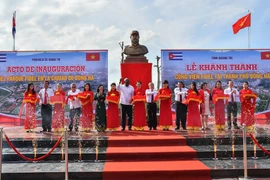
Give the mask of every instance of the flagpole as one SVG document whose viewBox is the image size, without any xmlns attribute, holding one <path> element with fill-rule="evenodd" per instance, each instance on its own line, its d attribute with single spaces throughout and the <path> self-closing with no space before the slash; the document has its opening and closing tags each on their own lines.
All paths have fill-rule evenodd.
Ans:
<svg viewBox="0 0 270 180">
<path fill-rule="evenodd" d="M 15 36 L 13 39 L 13 51 L 15 51 Z"/>
<path fill-rule="evenodd" d="M 15 51 L 15 40 L 16 38 L 14 33 L 13 40 L 13 51 Z M 15 20 L 16 23 L 16 11 L 14 11 L 13 16 Z M 12 25 L 13 27 L 13 24 Z"/>
<path fill-rule="evenodd" d="M 250 49 L 250 25 L 248 28 L 248 49 Z M 250 10 L 248 10 L 248 15 L 250 12 Z"/>
</svg>

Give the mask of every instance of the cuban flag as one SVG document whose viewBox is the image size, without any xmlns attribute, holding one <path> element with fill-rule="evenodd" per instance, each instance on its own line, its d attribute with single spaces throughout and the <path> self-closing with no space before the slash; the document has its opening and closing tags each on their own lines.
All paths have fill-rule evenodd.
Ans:
<svg viewBox="0 0 270 180">
<path fill-rule="evenodd" d="M 0 54 L 0 62 L 6 62 L 6 54 Z"/>
<path fill-rule="evenodd" d="M 169 52 L 169 60 L 183 60 L 183 56 L 182 52 Z"/>
<path fill-rule="evenodd" d="M 12 23 L 12 33 L 13 39 L 15 39 L 16 29 L 16 10 L 13 14 Z"/>
</svg>

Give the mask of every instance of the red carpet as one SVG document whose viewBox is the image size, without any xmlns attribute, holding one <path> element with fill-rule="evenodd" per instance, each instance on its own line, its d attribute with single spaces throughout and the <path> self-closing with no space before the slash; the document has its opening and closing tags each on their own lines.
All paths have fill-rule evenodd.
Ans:
<svg viewBox="0 0 270 180">
<path fill-rule="evenodd" d="M 186 179 L 191 180 L 195 179 L 206 180 L 210 180 L 210 169 L 202 163 L 196 159 L 196 151 L 192 148 L 186 145 L 186 138 L 172 131 L 126 131 L 124 132 L 113 132 L 108 140 L 108 146 L 106 154 L 106 159 L 109 161 L 105 163 L 103 173 L 103 180 L 117 180 L 121 179 L 138 180 L 163 180 L 168 179 L 173 180 Z"/>
</svg>

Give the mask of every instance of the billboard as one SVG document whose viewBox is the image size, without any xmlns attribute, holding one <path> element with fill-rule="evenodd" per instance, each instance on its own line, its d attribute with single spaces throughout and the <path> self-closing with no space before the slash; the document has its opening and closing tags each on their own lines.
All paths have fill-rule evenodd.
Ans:
<svg viewBox="0 0 270 180">
<path fill-rule="evenodd" d="M 172 50 L 169 49 L 161 51 L 161 62 L 162 70 L 161 75 L 163 80 L 167 79 L 170 84 L 170 88 L 173 90 L 178 81 L 184 82 L 188 89 L 190 86 L 191 82 L 196 81 L 199 90 L 200 85 L 204 82 L 208 83 L 208 88 L 212 89 L 214 87 L 217 80 L 221 80 L 223 88 L 227 88 L 227 80 L 233 80 L 234 84 L 238 90 L 242 89 L 242 85 L 244 81 L 248 82 L 250 88 L 258 93 L 256 112 L 261 112 L 268 111 L 270 108 L 269 100 L 270 96 L 270 49 L 255 49 L 251 50 L 247 49 L 241 50 L 201 50 L 180 50 L 182 49 Z"/>
<path fill-rule="evenodd" d="M 45 80 L 50 81 L 50 87 L 55 91 L 57 83 L 62 83 L 63 89 L 66 93 L 70 88 L 70 84 L 75 83 L 79 89 L 83 90 L 84 83 L 89 82 L 91 85 L 91 89 L 95 92 L 98 85 L 100 84 L 104 85 L 106 91 L 107 90 L 108 84 L 108 50 L 87 50 L 85 51 L 32 51 L 0 52 L 0 117 L 0 121 L 7 121 L 9 117 L 18 117 L 19 112 L 22 102 L 23 94 L 27 88 L 28 83 L 33 82 L 37 93 L 42 87 Z M 37 108 L 37 118 L 40 119 L 40 110 L 38 105 Z"/>
</svg>

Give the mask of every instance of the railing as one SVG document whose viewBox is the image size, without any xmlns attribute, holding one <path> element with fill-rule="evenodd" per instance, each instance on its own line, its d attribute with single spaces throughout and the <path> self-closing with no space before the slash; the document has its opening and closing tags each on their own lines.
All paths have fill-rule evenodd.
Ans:
<svg viewBox="0 0 270 180">
<path fill-rule="evenodd" d="M 63 137 L 64 136 L 60 136 L 59 138 L 50 151 L 44 155 L 38 158 L 29 158 L 20 153 L 16 148 L 11 142 L 7 135 L 3 132 L 3 128 L 1 126 L 0 128 L 0 180 L 2 179 L 2 150 L 3 135 L 4 135 L 8 144 L 17 154 L 18 155 L 23 159 L 27 161 L 34 162 L 40 161 L 44 159 L 50 155 L 52 154 L 52 153 L 55 149 L 60 143 Z M 65 130 L 64 134 L 65 144 L 65 180 L 68 180 L 68 131 L 66 127 Z"/>
</svg>

